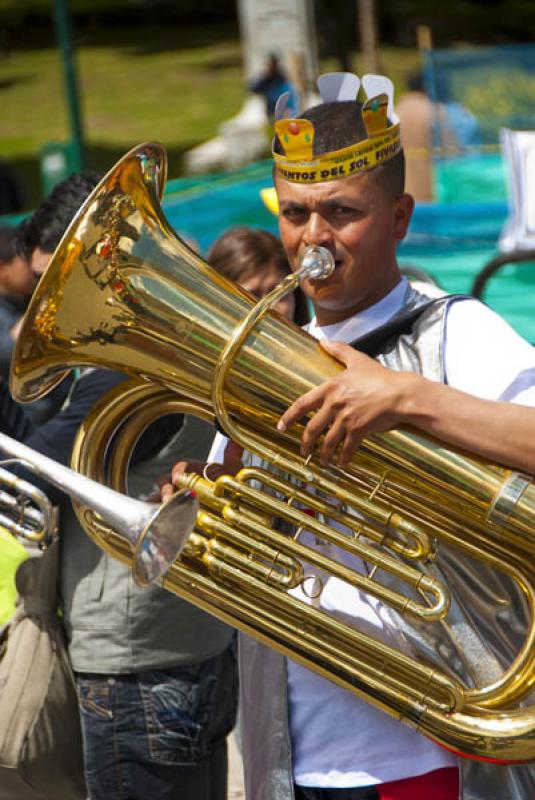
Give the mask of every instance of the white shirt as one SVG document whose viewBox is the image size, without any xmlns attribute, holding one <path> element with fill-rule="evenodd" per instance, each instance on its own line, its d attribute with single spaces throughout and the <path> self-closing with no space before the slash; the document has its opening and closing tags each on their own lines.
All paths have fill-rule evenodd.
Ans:
<svg viewBox="0 0 535 800">
<path fill-rule="evenodd" d="M 289 659 L 288 664 L 288 697 L 294 778 L 297 785 L 338 788 L 364 786 L 407 778 L 458 763 L 455 756 L 373 706 Z M 444 367 L 448 383 L 456 388 L 486 399 L 501 399 L 535 406 L 535 349 L 513 331 L 509 325 L 487 307 L 476 301 L 464 301 L 451 304 L 447 315 L 444 339 Z M 320 607 L 364 631 L 399 647 L 396 631 L 391 629 L 385 609 L 380 602 L 335 578 L 330 578 L 325 584 L 320 600 Z M 404 278 L 386 297 L 369 309 L 338 324 L 320 327 L 314 319 L 307 328 L 314 338 L 350 342 L 387 322 L 401 309 L 407 286 Z M 226 439 L 218 434 L 208 460 L 222 460 Z M 343 562 L 362 572 L 362 562 L 344 553 Z M 299 587 L 291 592 L 305 602 L 309 602 Z M 336 549 L 336 558 L 341 559 L 340 551 Z"/>
</svg>

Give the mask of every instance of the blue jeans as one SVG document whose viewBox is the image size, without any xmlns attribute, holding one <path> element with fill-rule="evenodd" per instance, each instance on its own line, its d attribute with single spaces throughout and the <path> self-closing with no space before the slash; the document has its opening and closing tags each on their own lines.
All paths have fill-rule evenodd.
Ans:
<svg viewBox="0 0 535 800">
<path fill-rule="evenodd" d="M 204 662 L 161 671 L 109 676 L 83 673 L 77 674 L 84 746 L 86 781 L 90 800 L 225 800 L 227 781 L 226 737 L 235 724 L 237 696 L 237 673 L 233 647 L 221 654 Z"/>
</svg>

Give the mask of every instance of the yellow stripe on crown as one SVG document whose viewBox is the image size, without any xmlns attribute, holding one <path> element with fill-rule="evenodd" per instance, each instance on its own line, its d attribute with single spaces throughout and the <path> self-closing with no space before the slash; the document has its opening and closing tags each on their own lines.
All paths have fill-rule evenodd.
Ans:
<svg viewBox="0 0 535 800">
<path fill-rule="evenodd" d="M 275 130 L 285 150 L 284 154 L 273 152 L 276 170 L 284 178 L 292 182 L 305 183 L 314 183 L 339 179 L 372 169 L 394 157 L 401 149 L 401 144 L 399 124 L 393 125 L 381 134 L 342 149 L 314 157 L 311 142 L 309 148 L 305 136 L 305 128 L 293 135 L 292 139 L 300 135 L 301 143 L 286 149 L 285 143 L 281 140 L 279 130 L 288 132 L 286 126 L 290 123 L 296 122 L 300 125 L 308 120 L 285 120 L 278 121 L 275 125 Z M 286 123 L 284 129 L 281 123 Z M 312 129 L 312 142 L 313 140 L 313 124 Z"/>
</svg>

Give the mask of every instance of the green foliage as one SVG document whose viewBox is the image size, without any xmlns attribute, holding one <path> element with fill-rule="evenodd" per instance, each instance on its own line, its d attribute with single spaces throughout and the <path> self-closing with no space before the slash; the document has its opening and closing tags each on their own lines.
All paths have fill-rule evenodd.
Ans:
<svg viewBox="0 0 535 800">
<path fill-rule="evenodd" d="M 145 140 L 159 140 L 168 148 L 170 156 L 170 176 L 182 174 L 182 157 L 185 150 L 216 135 L 220 122 L 236 113 L 241 107 L 245 94 L 240 43 L 227 29 L 181 28 L 177 31 L 147 25 L 143 28 L 123 28 L 120 41 L 114 43 L 111 31 L 108 41 L 97 46 L 78 47 L 76 61 L 84 122 L 88 147 L 88 166 L 104 170 L 131 147 Z M 15 51 L 0 61 L 0 90 L 4 112 L 0 129 L 0 154 L 11 161 L 23 180 L 29 203 L 33 205 L 39 197 L 39 153 L 45 142 L 66 141 L 69 135 L 60 57 L 57 48 L 41 48 Z"/>
</svg>

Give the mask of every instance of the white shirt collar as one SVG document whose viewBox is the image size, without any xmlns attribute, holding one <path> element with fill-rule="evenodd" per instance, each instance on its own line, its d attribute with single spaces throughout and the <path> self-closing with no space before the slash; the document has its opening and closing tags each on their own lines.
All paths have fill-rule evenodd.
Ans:
<svg viewBox="0 0 535 800">
<path fill-rule="evenodd" d="M 404 276 L 392 291 L 374 305 L 338 323 L 325 326 L 319 326 L 315 316 L 305 328 L 313 337 L 319 340 L 327 339 L 349 343 L 379 327 L 384 324 L 396 314 L 403 306 L 408 286 L 408 280 Z"/>
</svg>

